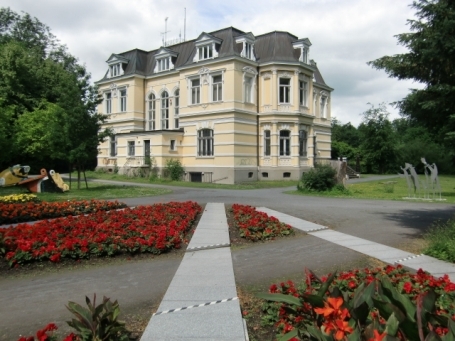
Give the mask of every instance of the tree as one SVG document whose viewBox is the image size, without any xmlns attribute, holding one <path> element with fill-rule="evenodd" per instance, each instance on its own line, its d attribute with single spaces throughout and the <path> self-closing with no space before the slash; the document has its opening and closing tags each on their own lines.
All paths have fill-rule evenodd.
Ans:
<svg viewBox="0 0 455 341">
<path fill-rule="evenodd" d="M 453 155 L 455 143 L 455 11 L 455 0 L 420 0 L 412 2 L 411 7 L 416 10 L 416 20 L 407 20 L 412 32 L 399 34 L 396 36 L 399 44 L 405 46 L 410 52 L 391 56 L 386 56 L 367 63 L 377 69 L 385 70 L 390 77 L 401 79 L 411 79 L 424 85 L 424 89 L 412 89 L 410 94 L 400 101 L 396 103 L 401 113 L 413 121 L 421 124 L 428 128 L 430 133 L 442 143 L 446 145 Z"/>
<path fill-rule="evenodd" d="M 96 88 L 91 84 L 90 75 L 83 65 L 79 64 L 78 60 L 68 52 L 65 46 L 59 43 L 48 27 L 28 14 L 19 15 L 8 8 L 0 8 L 0 99 L 0 121 L 9 125 L 6 130 L 8 139 L 18 153 L 0 154 L 0 164 L 5 164 L 25 157 L 45 161 L 56 159 L 63 160 L 78 170 L 78 180 L 88 162 L 96 157 L 98 144 L 109 134 L 109 130 L 100 131 L 106 116 L 96 113 L 96 106 L 101 100 Z M 0 137 L 0 146 L 4 143 Z M 14 159 L 13 154 L 18 154 Z"/>
<path fill-rule="evenodd" d="M 363 120 L 359 128 L 362 140 L 361 149 L 362 158 L 368 173 L 378 173 L 383 174 L 389 172 L 394 172 L 398 169 L 397 160 L 397 155 L 395 135 L 391 122 L 388 119 L 389 114 L 386 109 L 385 104 L 381 103 L 377 108 L 372 105 L 370 109 L 363 113 Z"/>
</svg>

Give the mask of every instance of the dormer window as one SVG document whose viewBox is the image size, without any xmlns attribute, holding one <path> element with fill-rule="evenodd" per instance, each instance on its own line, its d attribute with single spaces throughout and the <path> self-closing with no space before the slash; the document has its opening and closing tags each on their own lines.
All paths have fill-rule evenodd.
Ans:
<svg viewBox="0 0 455 341">
<path fill-rule="evenodd" d="M 110 67 L 110 76 L 113 77 L 120 76 L 122 71 L 121 64 L 119 63 L 111 66 Z"/>
<path fill-rule="evenodd" d="M 241 57 L 251 60 L 255 61 L 256 60 L 254 54 L 254 46 L 255 38 L 254 36 L 251 32 L 244 35 L 236 37 L 236 40 L 235 40 L 237 44 L 242 44 L 242 50 L 240 54 Z"/>
<path fill-rule="evenodd" d="M 311 42 L 306 37 L 305 39 L 301 39 L 294 42 L 293 45 L 294 49 L 299 49 L 300 51 L 299 61 L 306 64 L 309 64 L 309 49 L 311 45 Z"/>
<path fill-rule="evenodd" d="M 198 59 L 201 60 L 209 59 L 213 58 L 213 52 L 212 45 L 207 45 L 199 47 L 198 48 Z"/>
<path fill-rule="evenodd" d="M 160 72 L 167 71 L 174 69 L 173 58 L 175 63 L 175 60 L 178 55 L 179 54 L 165 47 L 161 47 L 157 52 L 155 56 L 156 61 L 154 71 L 156 73 Z"/>
<path fill-rule="evenodd" d="M 195 43 L 196 48 L 196 52 L 193 61 L 196 62 L 211 59 L 218 57 L 218 50 L 219 46 L 222 42 L 222 40 L 212 35 L 206 33 L 202 33 L 197 39 Z"/>
<path fill-rule="evenodd" d="M 163 58 L 158 60 L 157 59 L 157 64 L 158 72 L 165 71 L 169 70 L 169 58 Z"/>
<path fill-rule="evenodd" d="M 107 62 L 109 66 L 109 70 L 107 76 L 107 78 L 117 77 L 122 75 L 124 74 L 124 70 L 129 61 L 129 60 L 124 57 L 120 55 L 112 54 L 108 60 L 107 61 Z"/>
</svg>

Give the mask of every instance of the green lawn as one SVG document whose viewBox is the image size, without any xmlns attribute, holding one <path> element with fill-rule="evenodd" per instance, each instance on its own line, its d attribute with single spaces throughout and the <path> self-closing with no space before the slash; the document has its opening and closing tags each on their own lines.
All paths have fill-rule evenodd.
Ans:
<svg viewBox="0 0 455 341">
<path fill-rule="evenodd" d="M 318 193 L 317 192 L 305 193 L 297 191 L 285 192 L 289 194 L 318 196 L 339 197 L 362 199 L 402 200 L 418 202 L 432 202 L 455 203 L 455 176 L 451 175 L 441 175 L 439 178 L 442 194 L 443 201 L 433 200 L 424 200 L 404 199 L 409 196 L 408 191 L 408 187 L 405 179 L 399 177 L 391 179 L 378 181 L 373 181 L 355 184 L 348 184 L 347 187 L 348 191 L 345 193 L 338 191 L 334 191 Z M 425 178 L 423 175 L 419 178 L 424 182 Z M 397 183 L 387 185 L 386 182 L 395 182 Z M 414 193 L 411 193 L 411 197 L 413 197 Z M 420 196 L 421 198 L 423 195 L 423 191 Z M 431 194 L 429 198 L 433 198 Z"/>
<path fill-rule="evenodd" d="M 238 184 L 232 184 L 203 183 L 180 181 L 173 181 L 163 178 L 151 180 L 150 178 L 140 177 L 128 177 L 124 175 L 103 172 L 87 171 L 86 173 L 87 179 L 96 179 L 117 181 L 137 183 L 142 183 L 153 184 L 182 187 L 201 188 L 244 190 L 268 188 L 292 187 L 297 185 L 297 181 L 292 181 L 288 180 L 284 181 L 265 181 L 249 182 Z M 76 173 L 72 173 L 73 179 L 76 175 Z"/>
<path fill-rule="evenodd" d="M 82 200 L 99 199 L 110 199 L 153 196 L 171 193 L 172 190 L 161 188 L 153 188 L 129 186 L 123 186 L 90 182 L 89 181 L 87 190 L 84 183 L 81 184 L 81 189 L 77 190 L 77 184 L 73 179 L 71 191 L 63 193 L 36 193 L 41 200 L 48 201 Z M 14 187 L 0 188 L 0 196 L 18 193 L 28 193 L 26 189 L 18 186 L 19 187 Z M 69 180 L 64 182 L 69 185 Z"/>
</svg>

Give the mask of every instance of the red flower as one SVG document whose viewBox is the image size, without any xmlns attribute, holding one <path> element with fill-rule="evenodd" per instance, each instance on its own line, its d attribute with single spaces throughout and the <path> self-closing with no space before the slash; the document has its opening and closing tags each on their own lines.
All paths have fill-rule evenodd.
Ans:
<svg viewBox="0 0 455 341">
<path fill-rule="evenodd" d="M 408 282 L 406 282 L 403 287 L 403 289 L 408 295 L 412 290 L 412 283 Z"/>
<path fill-rule="evenodd" d="M 373 331 L 374 335 L 372 339 L 371 337 L 368 341 L 379 341 L 383 340 L 383 339 L 387 334 L 388 333 L 384 332 L 381 334 L 376 330 Z"/>
</svg>

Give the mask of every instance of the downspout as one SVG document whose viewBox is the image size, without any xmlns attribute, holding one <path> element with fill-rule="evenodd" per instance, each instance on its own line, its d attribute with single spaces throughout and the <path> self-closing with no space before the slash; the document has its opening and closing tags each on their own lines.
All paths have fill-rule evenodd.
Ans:
<svg viewBox="0 0 455 341">
<path fill-rule="evenodd" d="M 260 80 L 259 71 L 259 66 L 257 66 L 257 91 L 256 101 L 257 121 L 257 144 L 256 142 L 257 148 L 256 156 L 257 158 L 257 182 L 259 179 L 259 142 L 260 144 L 259 137 L 259 131 L 260 133 L 259 124 L 259 78 Z"/>
</svg>

